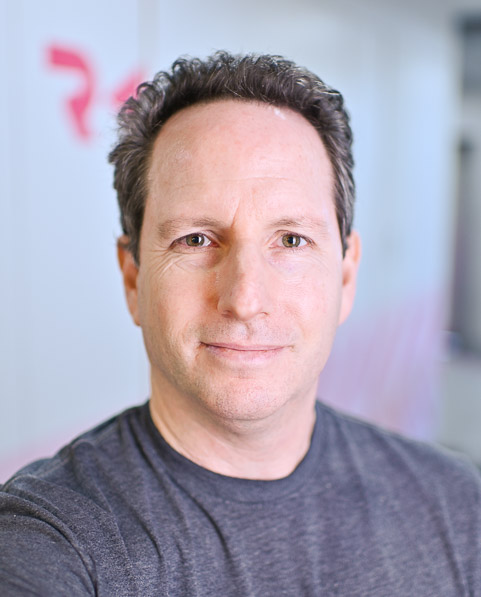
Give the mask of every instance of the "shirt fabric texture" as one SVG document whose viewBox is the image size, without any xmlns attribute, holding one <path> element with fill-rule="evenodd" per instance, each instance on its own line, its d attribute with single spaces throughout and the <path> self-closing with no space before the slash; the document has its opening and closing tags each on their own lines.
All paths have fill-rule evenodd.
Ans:
<svg viewBox="0 0 481 597">
<path fill-rule="evenodd" d="M 146 404 L 128 410 L 77 438 L 52 458 L 26 466 L 4 485 L 0 494 L 0 595 L 5 596 L 194 596 L 298 597 L 307 596 L 380 597 L 481 597 L 481 479 L 474 467 L 433 447 L 405 439 L 339 413 L 317 402 L 317 417 L 309 451 L 293 473 L 283 479 L 271 481 L 246 480 L 219 475 L 194 464 L 171 448 L 157 431 Z"/>
</svg>

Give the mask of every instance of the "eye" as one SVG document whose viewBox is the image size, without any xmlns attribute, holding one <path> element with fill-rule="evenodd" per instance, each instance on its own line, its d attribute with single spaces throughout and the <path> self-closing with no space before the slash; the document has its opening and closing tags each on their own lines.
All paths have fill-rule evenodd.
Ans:
<svg viewBox="0 0 481 597">
<path fill-rule="evenodd" d="M 307 244 L 306 240 L 302 237 L 298 235 L 292 234 L 284 234 L 282 237 L 282 243 L 284 247 L 289 248 L 297 248 L 306 244 Z"/>
<path fill-rule="evenodd" d="M 198 247 L 207 246 L 211 244 L 211 242 L 204 234 L 200 233 L 194 233 L 188 235 L 184 237 L 185 245 L 192 247 Z"/>
</svg>

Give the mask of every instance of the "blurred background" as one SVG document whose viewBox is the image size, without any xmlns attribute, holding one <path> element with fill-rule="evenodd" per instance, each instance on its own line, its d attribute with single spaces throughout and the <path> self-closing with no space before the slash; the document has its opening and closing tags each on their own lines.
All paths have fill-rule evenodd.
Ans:
<svg viewBox="0 0 481 597">
<path fill-rule="evenodd" d="M 181 54 L 205 56 L 218 49 L 282 54 L 311 69 L 344 94 L 354 130 L 357 190 L 356 226 L 363 236 L 363 260 L 356 307 L 349 321 L 341 327 L 331 358 L 319 382 L 319 397 L 340 409 L 418 439 L 439 442 L 467 453 L 477 464 L 481 458 L 481 0 L 246 0 L 242 2 L 135 0 L 65 2 L 60 0 L 0 0 L 0 227 L 4 249 L 0 263 L 0 482 L 31 459 L 50 455 L 74 435 L 128 406 L 145 401 L 149 395 L 148 369 L 139 330 L 129 320 L 116 263 L 115 240 L 120 231 L 111 170 L 105 158 L 115 139 L 115 111 L 139 82 L 168 67 Z"/>
</svg>

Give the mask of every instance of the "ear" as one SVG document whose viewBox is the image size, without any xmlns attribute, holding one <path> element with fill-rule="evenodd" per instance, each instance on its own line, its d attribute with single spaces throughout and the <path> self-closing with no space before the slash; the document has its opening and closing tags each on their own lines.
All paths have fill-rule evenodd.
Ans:
<svg viewBox="0 0 481 597">
<path fill-rule="evenodd" d="M 133 320 L 136 325 L 140 325 L 138 313 L 138 294 L 137 283 L 139 270 L 131 252 L 128 247 L 129 240 L 128 236 L 124 235 L 117 240 L 117 256 L 123 279 L 124 288 L 128 307 Z"/>
<path fill-rule="evenodd" d="M 342 266 L 342 286 L 341 305 L 339 319 L 339 325 L 343 323 L 347 318 L 351 311 L 354 301 L 356 290 L 357 274 L 361 257 L 361 241 L 358 232 L 353 230 L 347 240 L 347 247 Z"/>
</svg>

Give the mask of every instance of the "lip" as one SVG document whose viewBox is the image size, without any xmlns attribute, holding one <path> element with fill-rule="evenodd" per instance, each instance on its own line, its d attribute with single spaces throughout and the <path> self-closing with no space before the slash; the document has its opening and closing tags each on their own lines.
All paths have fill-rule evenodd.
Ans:
<svg viewBox="0 0 481 597">
<path fill-rule="evenodd" d="M 224 349 L 237 351 L 254 352 L 275 351 L 286 347 L 283 345 L 246 345 L 234 343 L 224 343 L 215 342 L 211 343 L 201 343 L 208 347 Z"/>
<path fill-rule="evenodd" d="M 235 343 L 224 343 L 215 342 L 211 343 L 202 343 L 202 345 L 210 356 L 217 360 L 231 365 L 252 366 L 259 366 L 264 365 L 274 360 L 283 353 L 287 346 L 283 345 L 274 345 L 252 344 L 248 345 Z"/>
</svg>

